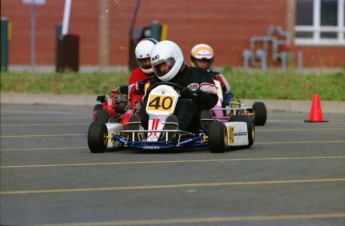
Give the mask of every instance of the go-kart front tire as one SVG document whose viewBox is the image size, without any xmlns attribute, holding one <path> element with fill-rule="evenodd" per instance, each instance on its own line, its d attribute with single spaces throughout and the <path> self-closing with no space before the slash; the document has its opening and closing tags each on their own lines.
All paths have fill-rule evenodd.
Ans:
<svg viewBox="0 0 345 226">
<path fill-rule="evenodd" d="M 90 124 L 88 132 L 88 144 L 89 148 L 92 153 L 102 153 L 106 151 L 106 150 L 108 139 L 107 140 L 108 133 L 106 125 L 104 123 L 97 121 L 95 121 Z"/>
<path fill-rule="evenodd" d="M 209 147 L 212 153 L 222 153 L 226 151 L 227 150 L 227 146 L 228 136 L 226 127 L 224 123 L 220 121 L 216 120 L 212 122 L 211 122 L 209 126 L 208 134 L 209 138 L 208 136 Z"/>
<path fill-rule="evenodd" d="M 209 110 L 202 110 L 201 115 L 201 122 L 202 126 L 208 130 L 211 122 L 213 121 L 213 113 Z"/>
</svg>

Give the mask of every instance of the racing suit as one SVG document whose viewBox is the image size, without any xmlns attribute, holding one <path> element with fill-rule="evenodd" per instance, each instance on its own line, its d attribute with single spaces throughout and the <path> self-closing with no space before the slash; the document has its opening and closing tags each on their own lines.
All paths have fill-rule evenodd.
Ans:
<svg viewBox="0 0 345 226">
<path fill-rule="evenodd" d="M 193 98 L 189 95 L 184 95 L 184 91 L 180 92 L 181 96 L 178 101 L 174 113 L 178 119 L 179 129 L 186 131 L 195 132 L 199 130 L 200 124 L 200 116 L 202 110 L 208 110 L 213 108 L 216 104 L 218 100 L 215 84 L 212 78 L 209 73 L 205 70 L 200 68 L 190 67 L 184 65 L 175 77 L 168 82 L 170 82 L 178 84 L 184 88 L 189 87 L 188 91 L 194 92 Z M 142 126 L 147 130 L 148 122 L 148 116 L 146 112 L 146 108 L 142 107 L 139 112 L 140 117 Z M 159 82 L 161 82 L 158 77 L 154 77 L 151 81 L 149 89 L 150 91 L 150 87 Z M 147 103 L 148 92 L 144 99 L 144 107 Z"/>
</svg>

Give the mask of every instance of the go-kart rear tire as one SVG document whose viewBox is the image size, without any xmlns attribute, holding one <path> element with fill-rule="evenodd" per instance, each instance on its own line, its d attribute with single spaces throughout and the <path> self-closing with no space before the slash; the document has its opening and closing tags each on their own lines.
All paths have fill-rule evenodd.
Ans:
<svg viewBox="0 0 345 226">
<path fill-rule="evenodd" d="M 107 123 L 109 120 L 109 115 L 107 111 L 105 110 L 100 110 L 98 111 L 97 112 L 95 117 L 95 121 L 98 121 L 103 123 Z"/>
<path fill-rule="evenodd" d="M 89 148 L 92 153 L 102 153 L 106 151 L 106 150 L 108 139 L 107 140 L 108 133 L 106 125 L 104 123 L 97 121 L 95 121 L 90 124 L 88 132 L 88 144 Z"/>
<path fill-rule="evenodd" d="M 252 107 L 255 114 L 254 121 L 255 125 L 261 126 L 265 125 L 267 118 L 267 112 L 265 104 L 262 102 L 255 102 Z"/>
<path fill-rule="evenodd" d="M 98 111 L 103 109 L 103 105 L 101 104 L 96 104 L 95 106 L 94 104 L 93 111 L 93 121 L 95 121 L 96 117 L 96 115 Z"/>
<path fill-rule="evenodd" d="M 255 126 L 253 120 L 250 116 L 246 115 L 233 115 L 235 116 L 231 116 L 228 121 L 231 122 L 246 122 L 247 125 L 248 137 L 249 144 L 246 147 L 248 148 L 253 145 L 255 138 Z"/>
<path fill-rule="evenodd" d="M 228 136 L 226 127 L 224 123 L 220 121 L 216 120 L 212 122 L 209 124 L 208 137 L 209 147 L 212 153 L 222 153 L 226 151 L 227 149 Z"/>
<path fill-rule="evenodd" d="M 210 124 L 213 120 L 213 115 L 211 111 L 209 110 L 202 110 L 201 115 L 201 123 L 203 127 L 207 130 L 209 129 Z"/>
</svg>

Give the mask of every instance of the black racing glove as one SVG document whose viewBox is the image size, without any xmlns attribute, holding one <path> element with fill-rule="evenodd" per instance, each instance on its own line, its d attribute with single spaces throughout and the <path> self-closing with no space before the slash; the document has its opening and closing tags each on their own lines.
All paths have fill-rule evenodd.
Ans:
<svg viewBox="0 0 345 226">
<path fill-rule="evenodd" d="M 181 95 L 182 97 L 192 99 L 192 100 L 197 102 L 198 101 L 200 96 L 200 92 L 203 92 L 199 90 L 195 91 L 190 90 L 187 86 L 186 88 L 185 88 L 181 91 Z"/>
<path fill-rule="evenodd" d="M 135 85 L 135 89 L 137 94 L 144 94 L 145 83 L 147 82 L 143 81 L 138 81 Z"/>
</svg>

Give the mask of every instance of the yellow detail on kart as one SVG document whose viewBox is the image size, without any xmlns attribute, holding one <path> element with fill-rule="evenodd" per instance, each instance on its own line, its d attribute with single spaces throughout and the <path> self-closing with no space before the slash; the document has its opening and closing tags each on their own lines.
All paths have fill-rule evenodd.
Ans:
<svg viewBox="0 0 345 226">
<path fill-rule="evenodd" d="M 201 143 L 207 142 L 208 140 L 208 136 L 206 134 L 202 133 L 199 134 L 203 137 L 202 138 Z"/>
<path fill-rule="evenodd" d="M 230 126 L 226 129 L 228 130 L 228 138 L 229 144 L 234 144 L 234 126 Z"/>
</svg>

